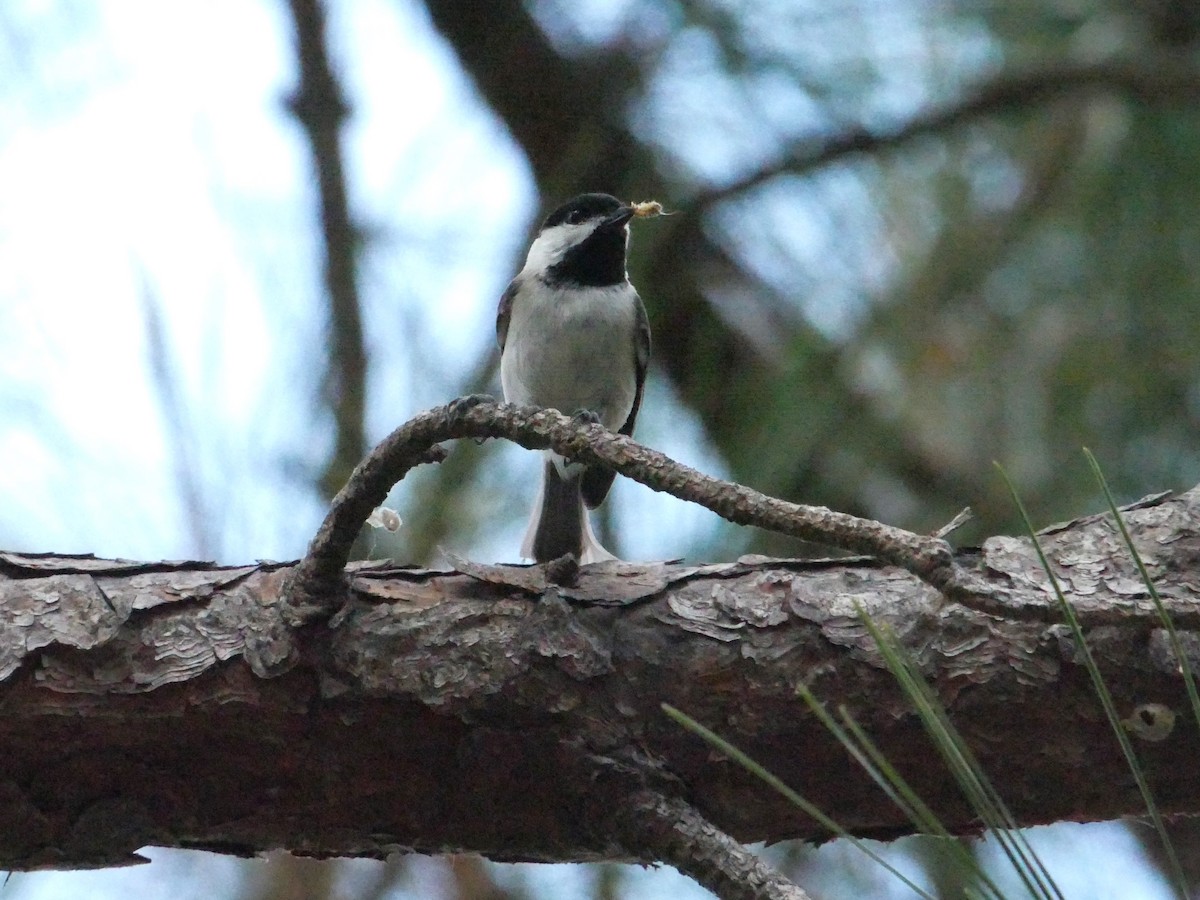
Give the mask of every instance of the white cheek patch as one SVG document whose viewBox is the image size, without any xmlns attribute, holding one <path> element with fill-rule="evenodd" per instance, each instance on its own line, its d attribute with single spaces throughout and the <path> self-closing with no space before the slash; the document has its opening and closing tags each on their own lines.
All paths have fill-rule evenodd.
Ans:
<svg viewBox="0 0 1200 900">
<path fill-rule="evenodd" d="M 522 274 L 543 272 L 550 267 L 562 261 L 567 251 L 587 238 L 600 223 L 596 220 L 577 224 L 562 223 L 540 233 L 531 246 L 523 269 Z"/>
</svg>

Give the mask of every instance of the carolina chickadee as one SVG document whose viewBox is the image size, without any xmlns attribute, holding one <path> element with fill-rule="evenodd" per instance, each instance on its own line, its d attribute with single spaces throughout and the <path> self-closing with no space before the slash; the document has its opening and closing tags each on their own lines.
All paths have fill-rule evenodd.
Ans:
<svg viewBox="0 0 1200 900">
<path fill-rule="evenodd" d="M 593 413 L 605 427 L 631 436 L 642 397 L 650 349 L 650 333 L 645 309 L 626 272 L 626 249 L 635 208 L 605 193 L 587 193 L 569 200 L 549 215 L 531 246 L 524 267 L 504 292 L 498 308 L 497 333 L 501 354 L 501 380 L 506 401 L 552 408 L 567 414 Z M 606 498 L 615 477 L 611 470 L 586 467 L 547 451 L 541 484 L 520 554 L 543 563 L 573 552 L 582 564 L 615 558 L 594 537 L 584 505 L 594 509 Z"/>
</svg>

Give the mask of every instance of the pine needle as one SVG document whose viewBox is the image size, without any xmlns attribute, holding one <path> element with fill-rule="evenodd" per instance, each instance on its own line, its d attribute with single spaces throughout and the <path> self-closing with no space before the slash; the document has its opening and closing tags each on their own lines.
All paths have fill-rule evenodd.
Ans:
<svg viewBox="0 0 1200 900">
<path fill-rule="evenodd" d="M 757 777 L 783 796 L 791 803 L 832 833 L 847 840 L 855 847 L 898 879 L 924 900 L 937 900 L 933 896 L 921 888 L 870 848 L 864 842 L 847 831 L 831 818 L 742 751 L 694 719 L 667 703 L 662 703 L 661 707 L 666 714 L 681 726 L 697 735 L 707 743 Z"/>
<path fill-rule="evenodd" d="M 1141 794 L 1149 816 L 1162 843 L 1176 888 L 1181 897 L 1187 898 L 1187 880 L 1145 777 L 1145 773 L 1118 714 L 1111 694 L 1087 644 L 1081 626 L 1073 608 L 1067 600 L 1043 550 L 1023 502 L 1003 467 L 995 464 L 1016 506 L 1066 620 L 1110 725 L 1116 737 Z"/>
</svg>

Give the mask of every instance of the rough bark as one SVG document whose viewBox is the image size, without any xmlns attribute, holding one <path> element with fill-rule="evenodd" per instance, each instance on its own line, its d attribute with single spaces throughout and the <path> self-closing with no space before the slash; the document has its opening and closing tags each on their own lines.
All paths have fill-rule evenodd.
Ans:
<svg viewBox="0 0 1200 900">
<path fill-rule="evenodd" d="M 706 566 L 620 564 L 582 569 L 573 586 L 547 584 L 543 569 L 461 563 L 457 572 L 358 564 L 349 570 L 347 602 L 336 613 L 282 602 L 290 564 L 137 563 L 77 557 L 0 554 L 0 743 L 6 750 L 0 785 L 0 867 L 114 865 L 147 843 L 246 854 L 279 846 L 310 855 L 382 856 L 394 849 L 479 851 L 499 860 L 649 859 L 630 840 L 631 805 L 674 796 L 741 841 L 824 836 L 817 826 L 660 714 L 666 700 L 736 742 L 856 833 L 884 838 L 910 829 L 794 695 L 802 682 L 828 703 L 849 708 L 952 829 L 970 833 L 978 824 L 942 769 L 855 614 L 856 603 L 893 628 L 914 655 L 1022 824 L 1137 815 L 1140 801 L 1027 540 L 999 537 L 956 558 L 990 588 L 987 612 L 949 600 L 905 569 L 869 562 L 750 560 Z M 1043 541 L 1077 608 L 1123 716 L 1156 702 L 1181 714 L 1166 738 L 1137 744 L 1151 784 L 1166 813 L 1200 812 L 1199 743 L 1175 660 L 1111 522 L 1096 516 L 1050 530 Z M 1199 628 L 1200 489 L 1128 512 L 1136 540 L 1180 628 Z"/>
</svg>

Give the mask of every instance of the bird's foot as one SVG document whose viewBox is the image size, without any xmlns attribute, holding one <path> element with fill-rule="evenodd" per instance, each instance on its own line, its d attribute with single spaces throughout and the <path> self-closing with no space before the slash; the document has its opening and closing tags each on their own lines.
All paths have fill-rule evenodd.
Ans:
<svg viewBox="0 0 1200 900">
<path fill-rule="evenodd" d="M 447 418 L 452 421 L 464 416 L 475 407 L 484 404 L 495 404 L 496 400 L 493 396 L 481 393 L 475 393 L 456 398 L 447 404 Z M 488 438 L 476 438 L 475 443 L 482 446 Z"/>
<path fill-rule="evenodd" d="M 575 411 L 571 418 L 575 424 L 584 425 L 601 424 L 601 420 L 598 414 L 592 410 L 584 409 L 580 409 Z"/>
<path fill-rule="evenodd" d="M 448 405 L 448 412 L 451 417 L 460 417 L 476 406 L 483 404 L 496 404 L 496 399 L 492 395 L 479 393 L 462 396 L 450 401 Z"/>
</svg>

